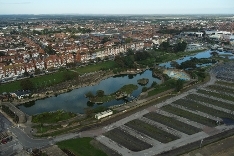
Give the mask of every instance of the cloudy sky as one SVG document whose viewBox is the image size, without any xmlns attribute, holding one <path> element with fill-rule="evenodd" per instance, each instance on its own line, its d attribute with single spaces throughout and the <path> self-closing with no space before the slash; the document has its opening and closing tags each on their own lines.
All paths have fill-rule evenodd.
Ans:
<svg viewBox="0 0 234 156">
<path fill-rule="evenodd" d="M 0 0 L 0 14 L 234 14 L 234 0 Z"/>
</svg>

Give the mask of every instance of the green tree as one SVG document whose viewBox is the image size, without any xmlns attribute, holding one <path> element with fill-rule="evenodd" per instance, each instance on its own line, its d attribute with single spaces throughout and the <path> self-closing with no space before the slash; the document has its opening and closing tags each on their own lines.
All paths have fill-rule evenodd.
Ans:
<svg viewBox="0 0 234 156">
<path fill-rule="evenodd" d="M 182 88 L 183 90 L 183 87 L 184 81 L 180 79 L 179 78 L 176 82 L 175 91 L 179 92 Z"/>
<path fill-rule="evenodd" d="M 44 48 L 46 49 L 44 49 L 47 54 L 51 55 L 55 55 L 56 53 L 56 51 L 51 47 L 53 46 L 49 45 Z"/>
<path fill-rule="evenodd" d="M 187 47 L 187 43 L 183 41 L 184 42 L 180 42 L 175 45 L 174 50 L 176 52 L 181 52 L 185 51 L 186 47 Z"/>
<path fill-rule="evenodd" d="M 104 95 L 104 91 L 102 90 L 98 90 L 97 89 L 96 96 L 101 97 L 105 96 Z"/>
<path fill-rule="evenodd" d="M 213 57 L 218 56 L 218 52 L 214 51 L 210 53 L 212 56 Z"/>
<path fill-rule="evenodd" d="M 22 90 L 33 90 L 34 89 L 34 85 L 29 79 L 25 79 L 21 81 L 20 84 Z"/>
<path fill-rule="evenodd" d="M 88 98 L 93 98 L 94 96 L 92 92 L 90 91 L 88 92 L 84 95 Z"/>
<path fill-rule="evenodd" d="M 85 113 L 87 118 L 88 118 L 92 117 L 93 113 L 93 109 L 89 107 L 87 108 L 85 108 Z"/>
<path fill-rule="evenodd" d="M 145 92 L 149 89 L 147 87 L 143 87 L 142 90 L 142 92 Z"/>
<path fill-rule="evenodd" d="M 151 85 L 152 88 L 158 87 L 156 86 L 158 85 L 156 81 L 153 81 Z"/>
<path fill-rule="evenodd" d="M 168 51 L 170 47 L 170 46 L 169 42 L 162 42 L 159 47 L 161 50 Z"/>
<path fill-rule="evenodd" d="M 125 43 L 131 43 L 132 42 L 132 38 L 126 38 L 125 41 Z"/>
</svg>

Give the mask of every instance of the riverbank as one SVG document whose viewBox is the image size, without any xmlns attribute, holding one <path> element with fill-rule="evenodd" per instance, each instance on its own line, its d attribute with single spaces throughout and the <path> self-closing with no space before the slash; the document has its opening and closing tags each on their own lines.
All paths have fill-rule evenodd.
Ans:
<svg viewBox="0 0 234 156">
<path fill-rule="evenodd" d="M 33 95 L 29 98 L 24 99 L 16 100 L 11 101 L 12 104 L 16 106 L 26 103 L 38 100 L 45 99 L 51 97 L 57 96 L 61 94 L 69 92 L 76 89 L 83 88 L 81 87 L 93 86 L 100 83 L 102 81 L 111 77 L 122 75 L 135 75 L 143 72 L 147 70 L 149 68 L 144 68 L 140 69 L 134 70 L 129 70 L 115 74 L 111 71 L 102 71 L 94 72 L 86 74 L 79 76 L 79 79 L 85 80 L 84 81 L 81 81 L 78 85 L 76 81 L 74 82 L 68 83 L 71 84 L 66 87 L 68 88 L 64 88 L 60 90 L 56 90 L 52 87 L 51 87 L 45 92 L 40 92 L 32 94 Z M 4 104 L 9 103 L 7 102 L 3 102 Z M 88 81 L 84 82 L 86 80 Z M 88 76 L 88 79 L 87 78 Z"/>
</svg>

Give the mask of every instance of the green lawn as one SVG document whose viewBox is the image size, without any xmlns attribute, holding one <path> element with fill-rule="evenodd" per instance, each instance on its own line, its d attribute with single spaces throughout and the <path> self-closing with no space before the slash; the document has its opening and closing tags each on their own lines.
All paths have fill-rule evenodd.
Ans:
<svg viewBox="0 0 234 156">
<path fill-rule="evenodd" d="M 92 102 L 104 102 L 102 103 L 106 102 L 116 99 L 116 97 L 115 93 L 113 93 L 109 95 L 99 96 L 101 97 L 97 96 L 90 98 Z M 131 93 L 139 87 L 137 85 L 129 84 L 127 85 L 125 85 L 118 90 L 117 92 L 118 92 L 129 94 L 133 94 Z"/>
<path fill-rule="evenodd" d="M 0 93 L 6 92 L 10 92 L 18 90 L 21 88 L 20 85 L 20 81 L 14 81 L 14 82 L 3 84 L 0 85 Z"/>
<path fill-rule="evenodd" d="M 107 156 L 104 152 L 98 149 L 97 149 L 90 144 L 90 140 L 91 142 L 92 138 L 85 137 L 87 138 L 80 138 L 68 140 L 57 143 L 58 147 L 62 149 L 66 149 L 70 151 L 76 155 L 79 156 Z"/>
<path fill-rule="evenodd" d="M 44 133 L 51 130 L 55 130 L 62 127 L 61 126 L 61 125 L 52 126 L 52 125 L 47 126 L 41 125 L 36 125 L 31 128 L 33 128 L 37 129 L 37 133 Z"/>
<path fill-rule="evenodd" d="M 157 86 L 156 86 L 154 90 L 148 92 L 148 96 L 146 97 L 149 97 L 163 92 L 173 88 L 175 87 L 175 82 L 177 82 L 173 79 L 171 79 L 169 80 L 164 82 L 164 83 Z"/>
<path fill-rule="evenodd" d="M 36 115 L 33 115 L 32 118 L 32 122 L 35 123 L 57 123 L 59 121 L 67 120 L 76 116 L 76 114 L 69 112 L 59 111 L 55 111 L 57 112 L 47 112 Z"/>
<path fill-rule="evenodd" d="M 49 86 L 60 83 L 63 81 L 64 81 L 64 75 L 67 75 L 69 73 L 75 73 L 71 71 L 60 71 L 55 73 L 32 78 L 30 78 L 30 82 L 31 80 L 35 87 L 35 88 L 39 88 L 47 86 Z M 22 89 L 21 88 L 20 83 L 22 80 L 18 81 L 15 81 L 10 83 L 2 84 L 0 86 L 0 93 L 7 92 L 11 92 Z"/>
<path fill-rule="evenodd" d="M 138 89 L 138 86 L 133 84 L 127 84 L 129 85 L 125 85 L 118 90 L 117 92 L 126 92 L 127 94 L 131 94 L 134 90 Z"/>
<path fill-rule="evenodd" d="M 92 72 L 98 71 L 104 69 L 102 70 L 112 69 L 118 66 L 116 64 L 114 61 L 105 61 L 107 62 L 103 62 L 92 65 L 89 65 L 84 67 L 80 67 L 75 70 L 80 74 L 82 74 Z"/>
</svg>

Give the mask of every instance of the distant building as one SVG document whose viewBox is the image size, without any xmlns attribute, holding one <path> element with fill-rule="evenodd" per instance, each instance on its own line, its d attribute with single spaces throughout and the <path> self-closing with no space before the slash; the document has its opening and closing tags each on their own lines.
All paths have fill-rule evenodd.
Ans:
<svg viewBox="0 0 234 156">
<path fill-rule="evenodd" d="M 95 118 L 99 120 L 99 119 L 109 116 L 113 114 L 113 111 L 111 110 L 106 110 L 108 111 L 101 112 L 96 114 L 95 117 Z"/>
<path fill-rule="evenodd" d="M 219 39 L 228 38 L 231 34 L 231 32 L 223 31 L 205 31 L 206 35 L 210 37 L 208 38 L 215 39 Z"/>
<path fill-rule="evenodd" d="M 31 91 L 27 90 L 21 90 L 14 92 L 10 93 L 12 97 L 14 97 L 20 99 L 24 98 L 25 97 L 29 97 L 31 93 Z"/>
<path fill-rule="evenodd" d="M 185 51 L 194 51 L 203 49 L 203 46 L 199 44 L 188 44 Z"/>
<path fill-rule="evenodd" d="M 234 46 L 234 35 L 231 35 L 230 38 L 230 44 Z"/>
</svg>

